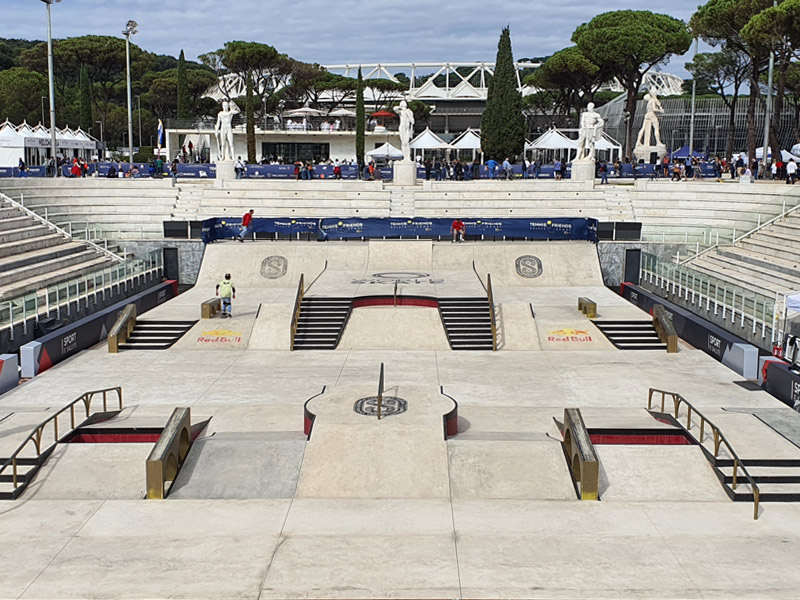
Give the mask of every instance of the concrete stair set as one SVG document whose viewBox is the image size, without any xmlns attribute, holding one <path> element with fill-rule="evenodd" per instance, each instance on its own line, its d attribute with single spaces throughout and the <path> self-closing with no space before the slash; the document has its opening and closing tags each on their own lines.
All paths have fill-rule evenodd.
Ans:
<svg viewBox="0 0 800 600">
<path fill-rule="evenodd" d="M 439 303 L 439 309 L 449 343 L 452 350 L 493 350 L 490 308 L 487 298 L 440 298 Z"/>
<path fill-rule="evenodd" d="M 332 350 L 337 347 L 352 309 L 352 298 L 303 298 L 294 339 L 294 349 L 299 350 Z"/>
<path fill-rule="evenodd" d="M 333 350 L 338 346 L 352 311 L 353 298 L 303 298 L 294 339 L 294 350 Z M 439 311 L 451 350 L 492 350 L 491 321 L 488 300 L 484 298 L 441 298 L 439 302 Z"/>
<path fill-rule="evenodd" d="M 189 331 L 196 321 L 171 321 L 143 320 L 137 322 L 135 328 L 128 338 L 127 342 L 119 345 L 119 350 L 164 350 L 170 347 Z"/>
<path fill-rule="evenodd" d="M 594 325 L 608 338 L 615 347 L 621 350 L 667 350 L 667 345 L 661 342 L 651 321 L 612 321 L 593 321 Z"/>
<path fill-rule="evenodd" d="M 0 299 L 10 299 L 61 281 L 81 276 L 113 264 L 114 260 L 84 242 L 71 240 L 7 203 L 0 201 L 0 292 Z"/>
</svg>

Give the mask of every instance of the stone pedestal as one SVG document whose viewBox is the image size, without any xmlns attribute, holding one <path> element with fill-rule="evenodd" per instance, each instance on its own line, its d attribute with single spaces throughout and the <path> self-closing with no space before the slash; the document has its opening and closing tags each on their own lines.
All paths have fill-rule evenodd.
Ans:
<svg viewBox="0 0 800 600">
<path fill-rule="evenodd" d="M 659 144 L 661 145 L 649 146 L 635 146 L 633 153 L 636 161 L 642 160 L 648 164 L 652 162 L 653 154 L 656 154 L 656 162 L 668 153 L 665 144 Z"/>
<path fill-rule="evenodd" d="M 225 182 L 234 180 L 236 179 L 236 175 L 234 167 L 234 161 L 216 161 L 216 172 L 215 187 L 224 188 Z"/>
<path fill-rule="evenodd" d="M 587 161 L 582 160 L 572 162 L 571 175 L 571 181 L 594 181 L 595 177 L 595 161 Z"/>
<path fill-rule="evenodd" d="M 394 163 L 394 176 L 393 181 L 394 185 L 405 186 L 412 186 L 417 184 L 417 165 L 415 161 L 402 160 Z"/>
</svg>

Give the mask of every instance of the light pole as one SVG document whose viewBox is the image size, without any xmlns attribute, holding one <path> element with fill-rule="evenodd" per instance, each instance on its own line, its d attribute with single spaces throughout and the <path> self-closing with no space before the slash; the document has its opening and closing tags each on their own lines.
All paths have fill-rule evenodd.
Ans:
<svg viewBox="0 0 800 600">
<path fill-rule="evenodd" d="M 102 154 L 101 153 L 103 159 L 104 157 L 104 149 L 105 151 L 104 137 L 103 122 L 101 121 L 96 121 L 96 123 L 100 125 L 100 137 L 101 147 L 100 151 Z"/>
<path fill-rule="evenodd" d="M 764 168 L 762 177 L 766 179 L 766 172 L 768 153 L 769 134 L 771 105 L 771 96 L 773 81 L 774 59 L 774 53 L 770 51 L 768 71 L 768 81 L 766 95 L 764 129 L 763 160 Z M 777 0 L 773 0 L 773 7 L 777 7 Z M 757 156 L 753 158 L 757 160 Z"/>
<path fill-rule="evenodd" d="M 141 95 L 137 95 L 138 112 L 139 138 L 139 147 L 141 147 L 143 142 L 142 137 L 142 127 L 141 104 Z"/>
<path fill-rule="evenodd" d="M 49 92 L 50 112 L 51 155 L 52 159 L 57 163 L 56 158 L 57 153 L 55 107 L 54 90 L 54 77 L 53 54 L 52 36 L 51 13 L 51 5 L 56 2 L 60 2 L 62 0 L 42 0 L 47 6 L 48 47 Z M 58 168 L 56 168 L 56 173 L 58 172 Z"/>
<path fill-rule="evenodd" d="M 45 100 L 48 96 L 42 96 L 41 98 L 42 118 L 41 122 L 43 126 L 44 126 L 46 122 L 45 111 Z"/>
<path fill-rule="evenodd" d="M 135 21 L 129 19 L 122 33 L 126 38 L 126 53 L 127 75 L 127 97 L 128 119 L 129 162 L 133 163 L 133 135 L 132 112 L 131 79 L 130 52 L 130 36 L 136 34 L 138 25 Z"/>
<path fill-rule="evenodd" d="M 689 156 L 693 158 L 694 131 L 695 121 L 696 91 L 696 75 L 692 80 L 691 110 L 689 141 Z M 698 51 L 698 47 L 699 41 L 697 37 L 695 37 L 695 44 L 694 59 L 695 61 Z"/>
</svg>

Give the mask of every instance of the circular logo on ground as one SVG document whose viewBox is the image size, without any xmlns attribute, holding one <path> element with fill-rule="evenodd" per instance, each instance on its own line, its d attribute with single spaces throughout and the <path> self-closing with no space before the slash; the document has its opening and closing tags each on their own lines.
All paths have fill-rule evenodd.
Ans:
<svg viewBox="0 0 800 600">
<path fill-rule="evenodd" d="M 407 411 L 407 400 L 393 396 L 383 396 L 381 407 L 381 418 L 393 415 L 401 414 Z M 377 417 L 378 411 L 378 400 L 377 396 L 371 396 L 357 400 L 354 404 L 354 411 L 358 414 L 373 417 Z"/>
<path fill-rule="evenodd" d="M 260 272 L 261 276 L 267 279 L 277 279 L 283 277 L 287 271 L 288 261 L 285 257 L 276 255 L 274 256 L 269 256 L 262 261 Z"/>
<path fill-rule="evenodd" d="M 542 273 L 543 269 L 541 260 L 537 257 L 533 255 L 523 255 L 518 257 L 515 265 L 518 275 L 525 278 L 534 278 L 539 277 Z"/>
<path fill-rule="evenodd" d="M 418 272 L 407 272 L 397 271 L 395 272 L 389 272 L 373 273 L 372 277 L 384 279 L 415 279 L 429 277 L 430 274 L 426 273 Z"/>
</svg>

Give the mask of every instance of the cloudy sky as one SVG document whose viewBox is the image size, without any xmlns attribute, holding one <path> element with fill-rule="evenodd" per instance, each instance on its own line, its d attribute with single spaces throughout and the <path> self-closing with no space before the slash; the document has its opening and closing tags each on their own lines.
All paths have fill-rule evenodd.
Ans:
<svg viewBox="0 0 800 600">
<path fill-rule="evenodd" d="M 423 0 L 407 0 L 403 2 L 366 2 L 362 0 L 308 0 L 282 3 L 266 0 L 65 0 L 53 6 L 53 35 L 58 38 L 91 34 L 118 35 L 129 18 L 139 22 L 139 33 L 132 39 L 148 51 L 177 56 L 183 48 L 188 58 L 195 59 L 199 54 L 219 48 L 227 41 L 235 39 L 267 43 L 297 59 L 321 64 L 385 62 L 494 61 L 500 28 L 510 24 L 515 58 L 547 55 L 570 44 L 571 35 L 575 26 L 612 7 L 588 0 L 540 0 L 497 3 L 478 0 L 458 0 L 446 3 Z M 41 0 L 1 0 L 3 17 L 0 37 L 46 40 L 46 8 Z M 696 0 L 674 0 L 666 5 L 668 14 L 687 21 L 700 2 Z M 641 0 L 617 0 L 612 9 L 652 9 L 654 3 Z M 685 58 L 676 58 L 666 70 L 686 78 Z"/>
</svg>

